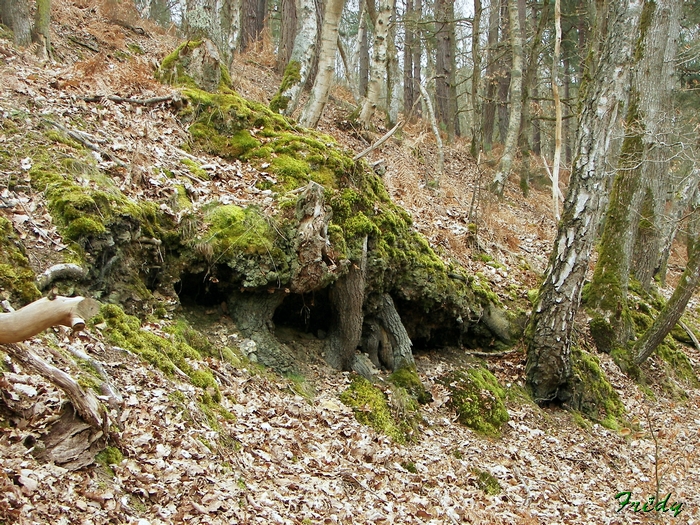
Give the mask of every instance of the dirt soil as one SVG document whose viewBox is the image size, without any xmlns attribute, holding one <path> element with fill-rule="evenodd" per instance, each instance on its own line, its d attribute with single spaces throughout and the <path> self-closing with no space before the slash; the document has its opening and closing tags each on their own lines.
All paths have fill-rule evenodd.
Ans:
<svg viewBox="0 0 700 525">
<path fill-rule="evenodd" d="M 418 370 L 434 401 L 423 407 L 422 437 L 416 444 L 399 445 L 358 422 L 337 397 L 350 383 L 350 376 L 330 370 L 318 356 L 320 344 L 314 337 L 287 331 L 279 334 L 299 351 L 308 350 L 308 378 L 283 378 L 252 365 L 238 368 L 214 358 L 206 359 L 222 389 L 224 407 L 236 417 L 213 428 L 199 407 L 195 387 L 164 375 L 127 351 L 107 345 L 97 327 L 73 338 L 59 328 L 27 343 L 36 353 L 68 372 L 79 372 L 65 351 L 70 345 L 102 363 L 124 403 L 113 411 L 115 444 L 124 457 L 115 465 L 95 464 L 75 472 L 37 461 L 30 452 L 36 440 L 58 416 L 66 396 L 53 385 L 6 359 L 0 381 L 1 403 L 14 408 L 11 416 L 0 412 L 0 523 L 264 524 L 381 523 L 412 524 L 575 524 L 700 523 L 700 390 L 679 385 L 688 398 L 673 398 L 653 384 L 653 397 L 629 380 L 605 354 L 597 357 L 628 412 L 629 428 L 617 432 L 584 421 L 559 408 L 541 408 L 516 395 L 507 402 L 510 418 L 500 439 L 485 438 L 458 424 L 439 377 L 468 359 L 461 349 L 436 349 L 416 354 Z M 173 35 L 106 2 L 53 0 L 55 63 L 39 63 L 29 51 L 16 51 L 9 41 L 0 39 L 0 146 L 13 169 L 0 172 L 0 214 L 12 222 L 27 249 L 30 263 L 37 274 L 63 259 L 65 247 L 41 196 L 21 183 L 7 190 L 9 180 L 23 181 L 32 162 L 32 141 L 55 122 L 68 127 L 79 120 L 102 150 L 95 156 L 124 192 L 136 199 L 163 199 L 173 194 L 172 182 L 154 174 L 153 166 L 186 177 L 181 146 L 187 135 L 167 103 L 151 106 L 108 101 L 89 102 L 80 97 L 111 95 L 144 99 L 173 93 L 153 79 L 153 67 L 179 43 Z M 437 150 L 430 128 L 414 123 L 367 158 L 379 168 L 392 197 L 412 214 L 415 226 L 446 261 L 454 260 L 484 277 L 509 308 L 528 309 L 527 291 L 538 286 L 555 233 L 550 190 L 534 188 L 525 199 L 516 181 L 511 180 L 501 201 L 483 191 L 492 171 L 487 161 L 478 166 L 468 153 L 468 144 L 460 140 L 445 149 L 445 174 L 434 185 Z M 271 197 L 254 186 L 263 174 L 247 165 L 198 154 L 194 158 L 210 172 L 211 181 L 192 180 L 187 192 L 201 205 L 215 199 L 237 204 L 271 206 Z M 268 44 L 235 59 L 231 72 L 235 86 L 243 95 L 266 103 L 272 97 L 280 80 L 274 73 L 274 57 Z M 320 127 L 345 147 L 360 152 L 374 138 L 343 125 L 352 96 L 338 88 Z M 231 320 L 218 309 L 177 310 L 220 347 L 240 339 Z M 505 387 L 523 386 L 525 357 L 522 350 L 483 361 Z M 629 506 L 621 511 L 616 495 L 626 491 L 643 504 L 657 492 L 682 505 L 676 517 L 672 511 L 634 512 Z M 479 470 L 495 476 L 502 491 L 490 496 L 479 486 Z M 25 125 L 21 134 L 8 134 L 1 122 L 20 119 Z M 700 374 L 700 350 L 685 348 L 696 372 Z M 161 334 L 169 321 L 146 323 L 147 329 Z M 671 260 L 676 271 L 684 262 L 680 248 Z M 375 139 L 385 131 L 379 121 Z M 237 177 L 215 177 L 232 171 Z M 652 359 L 650 376 L 659 365 Z"/>
</svg>

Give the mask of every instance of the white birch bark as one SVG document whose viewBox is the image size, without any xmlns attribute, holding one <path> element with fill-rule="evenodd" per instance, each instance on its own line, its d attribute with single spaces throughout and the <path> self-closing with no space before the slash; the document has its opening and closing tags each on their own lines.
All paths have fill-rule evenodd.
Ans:
<svg viewBox="0 0 700 525">
<path fill-rule="evenodd" d="M 315 45 L 318 29 L 316 9 L 314 0 L 296 0 L 298 27 L 289 63 L 298 62 L 299 66 L 299 80 L 283 91 L 280 96 L 287 98 L 289 102 L 282 113 L 287 116 L 292 115 L 298 106 L 301 93 L 311 70 L 315 54 Z"/>
<path fill-rule="evenodd" d="M 566 402 L 571 399 L 571 359 L 570 350 L 573 319 L 580 305 L 581 293 L 599 223 L 607 203 L 609 182 L 614 169 L 609 164 L 617 158 L 618 152 L 610 144 L 614 142 L 619 148 L 620 140 L 612 141 L 619 127 L 620 108 L 628 101 L 629 77 L 632 61 L 632 43 L 638 29 L 642 6 L 642 0 L 611 0 L 606 13 L 600 13 L 607 21 L 607 29 L 600 46 L 591 49 L 589 69 L 596 72 L 581 89 L 582 112 L 579 121 L 571 183 L 548 268 L 527 331 L 528 360 L 526 369 L 527 381 L 536 402 L 553 401 Z"/>
<path fill-rule="evenodd" d="M 339 24 L 344 5 L 344 0 L 327 0 L 321 35 L 321 47 L 319 57 L 318 71 L 309 100 L 299 121 L 303 126 L 311 128 L 316 127 L 327 102 L 334 76 L 335 68 Z"/>
<path fill-rule="evenodd" d="M 364 99 L 359 121 L 365 129 L 370 127 L 371 119 L 379 102 L 387 71 L 389 26 L 391 21 L 391 15 L 394 9 L 394 0 L 381 0 L 378 6 L 375 24 L 375 32 L 367 97 Z"/>
</svg>

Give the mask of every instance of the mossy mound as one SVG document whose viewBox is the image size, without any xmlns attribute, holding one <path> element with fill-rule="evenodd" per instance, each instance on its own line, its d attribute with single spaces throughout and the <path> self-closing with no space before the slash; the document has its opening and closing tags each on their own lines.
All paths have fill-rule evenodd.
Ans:
<svg viewBox="0 0 700 525">
<path fill-rule="evenodd" d="M 487 495 L 494 496 L 499 494 L 502 492 L 502 488 L 496 477 L 488 472 L 475 467 L 470 470 L 476 477 L 477 486 Z"/>
<path fill-rule="evenodd" d="M 391 399 L 379 388 L 366 379 L 360 376 L 355 376 L 350 385 L 339 397 L 342 402 L 353 409 L 356 418 L 360 423 L 370 426 L 378 432 L 385 434 L 398 443 L 404 443 L 417 440 L 417 424 L 420 419 L 418 403 L 402 388 L 397 388 L 391 391 Z"/>
<path fill-rule="evenodd" d="M 426 390 L 417 373 L 415 366 L 405 367 L 395 371 L 389 376 L 388 380 L 395 385 L 404 389 L 421 404 L 426 404 L 432 402 L 433 399 L 431 394 Z"/>
<path fill-rule="evenodd" d="M 203 390 L 202 397 L 203 401 L 218 403 L 221 399 L 221 394 L 213 374 L 203 362 L 202 355 L 188 344 L 180 340 L 169 340 L 141 328 L 141 323 L 138 318 L 126 314 L 119 306 L 107 304 L 102 307 L 99 314 L 92 319 L 91 324 L 96 328 L 102 330 L 107 341 L 113 345 L 126 349 L 138 355 L 168 375 L 172 376 L 178 371 L 187 375 L 193 385 Z"/>
<path fill-rule="evenodd" d="M 39 298 L 41 295 L 35 283 L 37 278 L 30 266 L 21 241 L 15 233 L 11 222 L 0 216 L 0 295 L 3 299 L 7 299 L 16 306 L 22 306 Z"/>
<path fill-rule="evenodd" d="M 607 379 L 601 368 L 597 357 L 573 345 L 571 350 L 572 372 L 572 397 L 569 403 L 569 408 L 579 411 L 590 419 L 608 428 L 615 429 L 619 428 L 621 419 L 624 415 L 625 409 L 617 393 Z"/>
<path fill-rule="evenodd" d="M 494 375 L 483 367 L 476 367 L 463 370 L 455 370 L 442 377 L 439 381 L 450 391 L 450 398 L 449 405 L 456 411 L 460 423 L 484 435 L 494 437 L 499 436 L 501 427 L 509 418 L 504 402 L 506 395 L 505 391 L 498 382 Z"/>
</svg>

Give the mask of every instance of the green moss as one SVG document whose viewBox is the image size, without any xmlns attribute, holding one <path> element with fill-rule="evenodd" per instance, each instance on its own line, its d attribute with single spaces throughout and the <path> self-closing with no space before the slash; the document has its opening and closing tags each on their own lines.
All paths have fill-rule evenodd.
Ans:
<svg viewBox="0 0 700 525">
<path fill-rule="evenodd" d="M 193 385 L 205 390 L 203 395 L 218 403 L 222 398 L 216 381 L 211 372 L 202 362 L 202 357 L 199 352 L 186 343 L 176 338 L 168 339 L 159 336 L 152 332 L 141 329 L 141 323 L 138 318 L 128 315 L 117 305 L 107 304 L 102 306 L 100 313 L 91 322 L 94 326 L 105 325 L 103 332 L 107 341 L 113 345 L 124 348 L 140 356 L 159 369 L 169 375 L 173 375 L 177 368 L 188 376 Z"/>
<path fill-rule="evenodd" d="M 484 368 L 471 368 L 466 370 L 456 370 L 443 376 L 439 381 L 450 391 L 450 398 L 449 405 L 456 411 L 460 423 L 482 434 L 495 437 L 499 435 L 501 426 L 508 420 L 508 413 L 504 403 L 505 392 L 493 374 Z"/>
<path fill-rule="evenodd" d="M 290 98 L 283 94 L 301 81 L 301 65 L 299 61 L 290 61 L 285 69 L 280 87 L 278 91 L 270 102 L 270 109 L 275 112 L 281 112 L 287 109 Z"/>
<path fill-rule="evenodd" d="M 120 465 L 124 459 L 123 455 L 119 449 L 112 446 L 108 446 L 95 457 L 95 461 L 103 466 L 105 469 L 111 476 L 115 476 L 115 473 L 111 465 Z"/>
<path fill-rule="evenodd" d="M 389 376 L 388 380 L 395 385 L 403 388 L 421 404 L 426 404 L 432 402 L 433 399 L 431 394 L 426 390 L 417 373 L 415 366 L 401 368 L 394 372 Z"/>
<path fill-rule="evenodd" d="M 25 249 L 19 238 L 15 233 L 11 222 L 0 216 L 0 291 L 5 298 L 10 300 L 17 306 L 21 306 L 42 297 L 36 285 L 36 276 L 30 266 L 29 261 L 25 254 Z"/>
<path fill-rule="evenodd" d="M 187 158 L 183 158 L 179 161 L 186 166 L 192 175 L 202 180 L 208 180 L 209 176 L 206 170 L 202 169 L 200 165 L 196 162 Z"/>
<path fill-rule="evenodd" d="M 656 350 L 657 355 L 670 366 L 670 373 L 693 388 L 698 388 L 700 383 L 691 363 L 687 356 L 675 343 L 672 338 L 667 337 L 663 343 Z"/>
<path fill-rule="evenodd" d="M 499 482 L 493 475 L 486 471 L 484 471 L 475 467 L 470 470 L 476 476 L 477 486 L 486 494 L 492 496 L 498 495 L 502 492 L 502 488 Z"/>
<path fill-rule="evenodd" d="M 386 395 L 369 381 L 359 376 L 355 376 L 350 385 L 339 397 L 342 402 L 353 409 L 356 418 L 360 423 L 370 426 L 378 432 L 384 433 L 398 443 L 404 443 L 409 439 L 401 424 L 394 419 Z"/>
<path fill-rule="evenodd" d="M 625 412 L 624 406 L 617 393 L 607 379 L 600 367 L 598 358 L 575 346 L 571 350 L 573 396 L 570 403 L 572 408 L 579 411 L 591 420 L 599 423 L 608 428 L 617 429 Z"/>
</svg>

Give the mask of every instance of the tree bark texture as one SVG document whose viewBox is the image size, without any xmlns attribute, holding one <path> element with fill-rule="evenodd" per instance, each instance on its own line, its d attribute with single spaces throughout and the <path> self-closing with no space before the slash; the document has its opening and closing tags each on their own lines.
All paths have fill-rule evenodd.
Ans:
<svg viewBox="0 0 700 525">
<path fill-rule="evenodd" d="M 283 74 L 285 69 L 291 58 L 297 33 L 297 0 L 281 0 L 280 11 L 281 16 L 280 27 L 280 35 L 277 56 L 277 70 L 278 74 Z"/>
<path fill-rule="evenodd" d="M 386 84 L 384 80 L 387 76 L 389 27 L 394 7 L 394 0 L 380 0 L 377 6 L 376 17 L 374 21 L 374 37 L 367 96 L 364 100 L 359 118 L 359 121 L 365 129 L 369 129 L 371 125 L 371 120 L 378 105 L 382 91 Z"/>
<path fill-rule="evenodd" d="M 526 370 L 528 384 L 537 402 L 556 400 L 565 402 L 572 397 L 568 385 L 571 373 L 570 345 L 574 317 L 580 304 L 580 296 L 599 222 L 606 204 L 611 168 L 608 163 L 618 155 L 611 147 L 621 104 L 626 103 L 629 84 L 629 72 L 632 59 L 632 39 L 639 22 L 642 6 L 638 0 L 616 0 L 609 3 L 607 11 L 601 14 L 608 22 L 600 50 L 593 48 L 590 59 L 595 61 L 596 76 L 589 78 L 581 91 L 582 110 L 579 122 L 571 184 L 546 274 L 528 326 L 526 340 L 528 355 Z"/>
<path fill-rule="evenodd" d="M 651 326 L 635 344 L 633 350 L 634 362 L 638 365 L 645 361 L 656 349 L 675 326 L 684 312 L 688 302 L 700 282 L 700 221 L 697 216 L 700 211 L 700 206 L 693 209 L 694 216 L 691 221 L 691 227 L 690 238 L 688 242 L 689 259 L 673 294 Z"/>
<path fill-rule="evenodd" d="M 676 85 L 676 57 L 679 39 L 681 2 L 677 0 L 660 0 L 655 3 L 654 19 L 647 31 L 647 41 L 637 74 L 636 84 L 640 100 L 640 112 L 644 119 L 645 132 L 642 137 L 645 163 L 641 166 L 641 182 L 643 195 L 639 209 L 642 214 L 639 218 L 632 258 L 632 271 L 644 289 L 648 289 L 659 265 L 663 250 L 664 214 L 667 201 L 668 187 L 672 184 L 669 174 L 671 153 L 668 149 L 671 134 L 675 127 L 672 108 L 673 92 Z"/>
<path fill-rule="evenodd" d="M 658 78 L 659 72 L 673 70 L 672 64 L 664 65 L 665 60 L 675 61 L 675 52 L 666 52 L 668 47 L 677 47 L 678 16 L 674 16 L 676 25 L 675 36 L 671 28 L 667 0 L 656 2 L 645 2 L 643 10 L 641 31 L 635 45 L 635 66 L 627 113 L 625 136 L 619 163 L 609 202 L 597 263 L 590 287 L 591 292 L 587 298 L 587 306 L 595 311 L 591 324 L 591 333 L 600 351 L 609 352 L 614 347 L 623 347 L 632 335 L 634 329 L 627 302 L 627 293 L 635 241 L 640 223 L 640 207 L 651 192 L 649 186 L 655 184 L 655 179 L 665 180 L 668 169 L 668 154 L 660 143 L 667 142 L 669 124 L 663 125 L 666 115 L 660 112 L 665 103 L 660 102 L 659 97 L 670 100 L 673 86 L 671 73 L 664 83 Z M 653 217 L 647 217 L 647 221 L 655 226 Z M 663 204 L 655 205 L 650 202 L 660 212 Z M 658 199 L 665 203 L 665 194 L 662 198 L 657 192 Z M 655 244 L 657 257 L 654 261 L 658 260 L 658 244 Z M 666 134 L 659 133 L 664 126 Z M 642 215 L 642 227 L 646 224 Z"/>
<path fill-rule="evenodd" d="M 480 91 L 482 81 L 481 66 L 481 18 L 483 10 L 481 0 L 474 0 L 473 4 L 474 10 L 474 14 L 472 28 L 472 42 L 471 40 L 473 66 L 472 75 L 471 93 L 472 111 L 471 144 L 470 151 L 472 156 L 476 159 L 483 148 L 483 135 L 482 104 Z"/>
<path fill-rule="evenodd" d="M 205 38 L 213 42 L 225 63 L 229 64 L 234 52 L 239 50 L 240 40 L 241 0 L 185 0 L 185 9 L 183 13 L 182 24 L 183 32 L 192 40 Z"/>
<path fill-rule="evenodd" d="M 375 311 L 366 317 L 363 336 L 363 349 L 367 352 L 372 363 L 378 368 L 382 367 L 392 372 L 404 368 L 412 366 L 414 362 L 412 351 L 412 343 L 407 332 L 395 307 L 393 300 L 389 294 L 382 294 Z"/>
<path fill-rule="evenodd" d="M 450 142 L 460 133 L 457 107 L 455 61 L 454 0 L 437 0 L 435 4 L 435 14 L 436 18 L 435 27 L 436 48 L 435 75 L 436 90 L 435 97 L 435 107 L 436 117 L 439 123 L 444 126 Z"/>
<path fill-rule="evenodd" d="M 304 126 L 310 128 L 316 127 L 326 105 L 334 76 L 339 24 L 344 5 L 344 0 L 327 0 L 325 5 L 324 18 L 321 33 L 321 45 L 319 56 L 318 74 L 316 76 L 310 97 L 299 122 Z"/>
<path fill-rule="evenodd" d="M 496 103 L 496 90 L 498 83 L 497 77 L 498 59 L 499 7 L 501 2 L 497 1 L 489 5 L 489 22 L 486 75 L 485 82 L 486 82 L 485 101 L 483 107 L 483 143 L 485 151 L 490 151 L 492 144 L 495 125 Z"/>
<path fill-rule="evenodd" d="M 265 20 L 267 9 L 267 0 L 242 0 L 241 17 L 241 32 L 240 51 L 245 51 L 253 44 L 258 41 L 264 28 Z"/>
<path fill-rule="evenodd" d="M 281 108 L 284 115 L 291 116 L 297 109 L 302 91 L 308 80 L 313 65 L 315 53 L 315 46 L 318 30 L 316 11 L 314 0 L 296 0 L 296 7 L 295 11 L 298 15 L 298 25 L 293 47 L 290 58 L 280 91 L 279 97 L 286 101 Z"/>
<path fill-rule="evenodd" d="M 40 45 L 37 50 L 37 54 L 40 58 L 44 59 L 52 57 L 51 47 L 50 30 L 51 4 L 51 0 L 37 0 L 34 22 L 33 35 L 33 41 Z"/>
<path fill-rule="evenodd" d="M 14 43 L 19 46 L 25 47 L 31 44 L 31 35 L 32 23 L 29 8 L 30 3 L 26 0 L 0 0 L 0 20 L 12 30 L 14 35 Z"/>
<path fill-rule="evenodd" d="M 367 21 L 368 17 L 365 0 L 363 0 L 361 5 L 359 26 L 358 33 L 358 64 L 359 62 L 358 71 L 359 96 L 362 98 L 367 97 L 369 77 L 369 43 Z"/>
<path fill-rule="evenodd" d="M 523 50 L 518 11 L 517 0 L 510 0 L 509 4 L 511 45 L 513 58 L 510 79 L 509 97 L 510 101 L 510 115 L 503 156 L 501 158 L 498 169 L 493 181 L 493 191 L 498 195 L 503 195 L 505 184 L 510 175 L 513 162 L 517 152 L 517 145 L 520 128 L 520 121 L 522 106 L 522 68 Z"/>
<path fill-rule="evenodd" d="M 329 294 L 332 311 L 332 318 L 327 340 L 325 347 L 326 359 L 331 366 L 339 370 L 350 371 L 353 365 L 354 357 L 362 336 L 364 295 L 365 294 L 367 258 L 367 237 L 364 238 L 361 260 L 351 264 L 347 274 L 339 278 L 333 286 Z"/>
<path fill-rule="evenodd" d="M 404 105 L 403 109 L 404 115 L 408 115 L 411 111 L 414 103 L 417 99 L 418 95 L 413 76 L 413 58 L 414 48 L 416 41 L 415 31 L 416 31 L 414 4 L 413 0 L 406 0 L 404 19 L 403 75 L 403 87 L 404 93 L 403 97 Z"/>
</svg>

